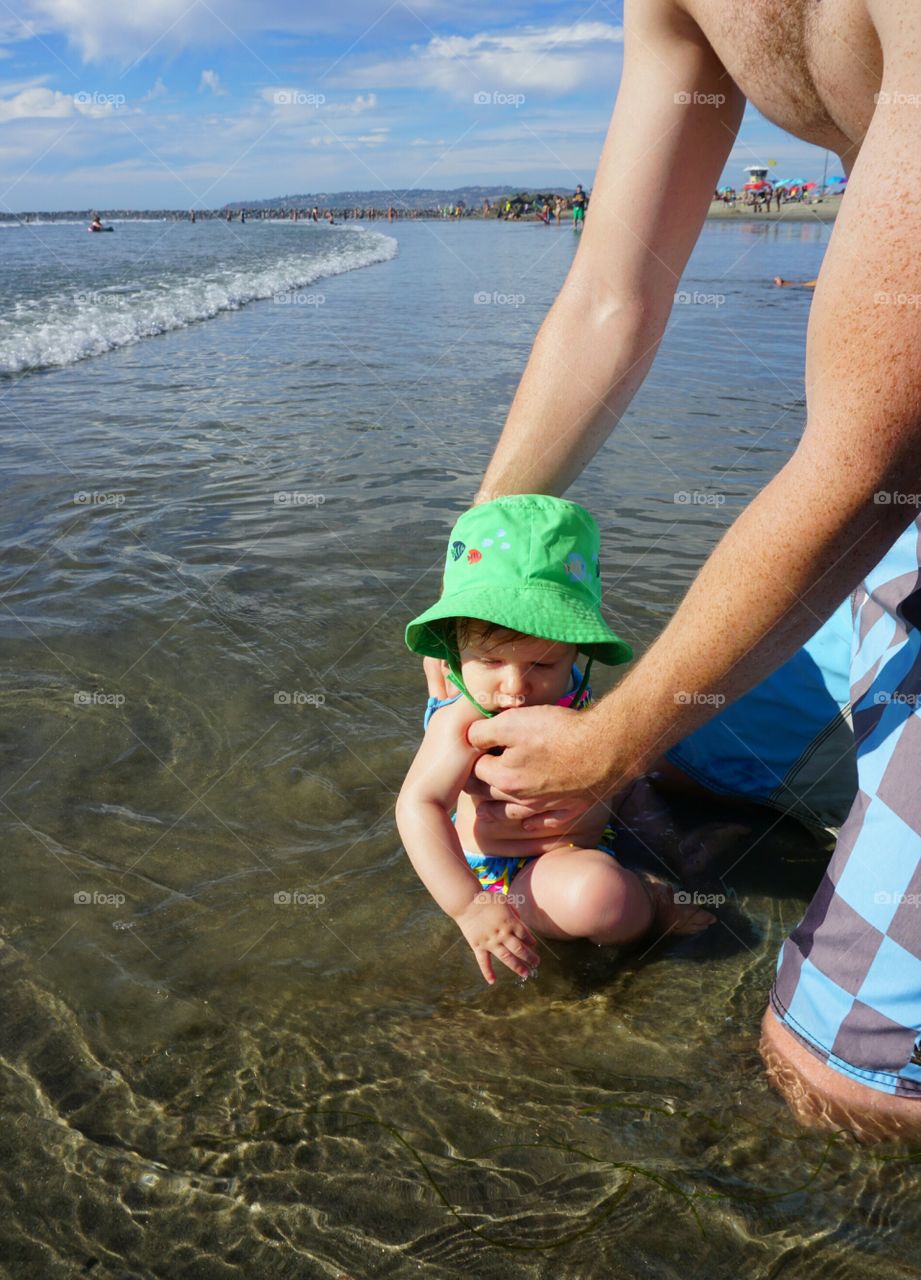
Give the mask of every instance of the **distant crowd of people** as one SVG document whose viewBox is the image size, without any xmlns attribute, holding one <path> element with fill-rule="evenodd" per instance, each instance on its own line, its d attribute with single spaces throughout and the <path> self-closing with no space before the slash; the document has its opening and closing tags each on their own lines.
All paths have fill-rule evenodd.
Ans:
<svg viewBox="0 0 921 1280">
<path fill-rule="evenodd" d="M 546 223 L 560 222 L 565 214 L 571 213 L 573 225 L 581 225 L 584 221 L 588 203 L 588 196 L 580 183 L 571 197 L 555 193 L 532 195 L 521 194 L 507 197 L 494 203 L 485 197 L 480 208 L 470 207 L 463 201 L 448 205 L 418 209 L 389 205 L 385 207 L 350 207 L 329 209 L 294 207 L 262 207 L 252 210 L 243 209 L 211 211 L 189 210 L 190 222 L 205 218 L 221 217 L 227 221 L 268 220 L 284 220 L 338 223 L 353 220 L 369 221 L 380 220 L 393 221 L 406 219 L 491 217 L 514 221 L 533 216 Z"/>
<path fill-rule="evenodd" d="M 720 202 L 733 209 L 739 205 L 754 212 L 771 212 L 772 206 L 779 212 L 783 204 L 792 203 L 807 203 L 821 197 L 816 184 L 794 186 L 765 184 L 756 190 L 743 190 L 739 193 L 735 188 L 727 187 L 716 190 L 712 198 L 714 202 Z"/>
<path fill-rule="evenodd" d="M 589 197 L 579 183 L 573 195 L 568 198 L 558 193 L 538 194 L 532 197 L 523 195 L 511 196 L 493 206 L 488 199 L 484 199 L 481 212 L 483 217 L 493 216 L 498 219 L 516 221 L 523 217 L 534 216 L 547 224 L 555 221 L 558 225 L 562 222 L 564 214 L 571 212 L 573 226 L 580 225 L 584 222 Z"/>
<path fill-rule="evenodd" d="M 383 219 L 391 222 L 399 219 L 442 216 L 442 211 L 437 209 L 425 210 L 401 208 L 391 205 L 384 207 L 366 207 L 320 208 L 316 205 L 310 208 L 297 206 L 291 207 L 261 207 L 257 209 L 227 209 L 216 211 L 189 211 L 189 218 L 192 223 L 199 219 L 219 217 L 229 222 L 236 221 L 244 223 L 248 220 L 282 220 L 337 223 L 352 220 L 372 221 Z"/>
<path fill-rule="evenodd" d="M 127 210 L 108 211 L 105 216 L 126 219 L 139 216 L 188 221 L 193 224 L 202 221 L 248 222 L 284 220 L 335 224 L 355 221 L 484 218 L 518 221 L 524 218 L 535 218 L 547 224 L 561 222 L 570 214 L 574 229 L 580 229 L 585 220 L 589 197 L 580 183 L 570 197 L 559 193 L 520 193 L 492 201 L 485 197 L 481 206 L 469 206 L 462 200 L 452 204 L 420 208 L 395 205 L 322 208 L 318 206 L 262 206 L 255 208 L 190 209 L 186 211 L 153 210 L 149 211 Z M 71 212 L 29 213 L 5 216 L 0 212 L 0 221 L 69 220 L 76 215 Z M 91 230 L 104 230 L 98 214 L 93 213 Z"/>
</svg>

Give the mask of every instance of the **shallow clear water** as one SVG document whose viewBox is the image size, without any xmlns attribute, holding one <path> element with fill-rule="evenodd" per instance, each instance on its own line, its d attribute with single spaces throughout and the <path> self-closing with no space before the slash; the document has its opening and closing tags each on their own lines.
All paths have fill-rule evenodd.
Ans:
<svg viewBox="0 0 921 1280">
<path fill-rule="evenodd" d="M 402 648 L 402 627 L 437 591 L 444 537 L 477 485 L 535 333 L 575 251 L 571 232 L 523 224 L 399 224 L 397 257 L 322 280 L 322 304 L 259 302 L 62 367 L 8 378 L 0 389 L 5 472 L 2 514 L 2 929 L 5 1006 L 0 1042 L 5 1109 L 0 1253 L 13 1276 L 530 1277 L 889 1277 L 913 1274 L 919 1220 L 910 1161 L 799 1132 L 763 1079 L 755 1044 L 776 955 L 820 872 L 794 827 L 769 830 L 731 875 L 735 914 L 703 940 L 660 946 L 632 960 L 586 945 L 546 947 L 539 981 L 485 987 L 458 933 L 429 899 L 399 848 L 391 807 L 420 731 L 421 673 Z M 788 456 L 802 423 L 802 358 L 809 295 L 773 289 L 771 277 L 815 274 L 829 227 L 708 225 L 681 288 L 724 301 L 678 302 L 660 356 L 624 424 L 571 494 L 596 511 L 603 528 L 607 616 L 641 648 L 657 632 L 726 522 Z M 153 262 L 157 227 L 125 225 L 100 245 Z M 35 247 L 32 267 L 63 292 L 54 261 Z M 203 269 L 176 251 L 161 273 Z"/>
</svg>

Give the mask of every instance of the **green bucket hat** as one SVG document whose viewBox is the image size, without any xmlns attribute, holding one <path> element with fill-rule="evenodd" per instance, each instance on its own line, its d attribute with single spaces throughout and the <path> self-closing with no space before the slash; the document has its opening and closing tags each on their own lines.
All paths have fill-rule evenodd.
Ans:
<svg viewBox="0 0 921 1280">
<path fill-rule="evenodd" d="M 619 664 L 632 659 L 633 649 L 610 628 L 602 616 L 598 526 L 589 511 L 574 502 L 544 495 L 511 495 L 471 508 L 460 516 L 449 539 L 441 596 L 437 603 L 411 621 L 405 631 L 406 645 L 415 653 L 448 661 L 453 683 L 486 715 L 496 714 L 478 706 L 461 679 L 454 627 L 448 623 L 456 617 L 469 617 L 553 641 L 576 644 L 581 652 L 606 664 Z"/>
</svg>

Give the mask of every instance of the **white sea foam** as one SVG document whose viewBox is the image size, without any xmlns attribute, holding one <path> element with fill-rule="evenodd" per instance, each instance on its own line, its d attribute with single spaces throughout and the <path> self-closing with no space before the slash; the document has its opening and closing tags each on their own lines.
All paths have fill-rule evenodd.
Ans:
<svg viewBox="0 0 921 1280">
<path fill-rule="evenodd" d="M 390 236 L 355 228 L 336 237 L 333 243 L 312 246 L 311 251 L 282 252 L 277 258 L 247 265 L 244 259 L 198 271 L 169 273 L 139 284 L 101 281 L 98 289 L 81 288 L 25 299 L 12 306 L 0 319 L 0 374 L 65 365 L 210 318 L 259 299 L 301 300 L 300 291 L 322 279 L 388 260 L 397 254 L 397 242 Z"/>
</svg>

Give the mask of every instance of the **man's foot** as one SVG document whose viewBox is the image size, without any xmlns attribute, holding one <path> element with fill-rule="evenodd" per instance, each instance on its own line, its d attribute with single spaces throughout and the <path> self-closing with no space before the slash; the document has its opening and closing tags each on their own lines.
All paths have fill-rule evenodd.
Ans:
<svg viewBox="0 0 921 1280">
<path fill-rule="evenodd" d="M 729 820 L 702 822 L 696 819 L 706 806 L 712 812 L 715 803 L 722 804 L 725 812 L 730 815 L 732 809 L 723 801 L 671 767 L 677 776 L 675 783 L 663 770 L 662 777 L 668 788 L 660 788 L 657 777 L 644 777 L 637 780 L 628 791 L 617 797 L 612 807 L 618 824 L 623 827 L 639 847 L 639 852 L 653 852 L 665 860 L 679 879 L 692 881 L 705 875 L 712 875 L 719 865 L 733 859 L 743 840 L 752 836 L 752 827 L 746 823 Z"/>
<path fill-rule="evenodd" d="M 742 823 L 714 821 L 695 828 L 679 841 L 677 862 L 680 874 L 684 877 L 702 876 L 739 849 L 742 841 L 753 835 L 752 827 Z"/>
<path fill-rule="evenodd" d="M 716 916 L 697 901 L 701 895 L 678 889 L 649 872 L 643 871 L 636 874 L 648 896 L 653 910 L 653 917 L 650 930 L 661 935 L 688 936 L 700 933 L 715 922 Z"/>
</svg>

